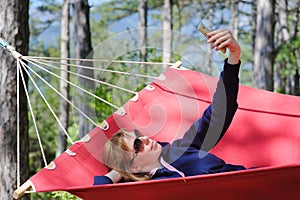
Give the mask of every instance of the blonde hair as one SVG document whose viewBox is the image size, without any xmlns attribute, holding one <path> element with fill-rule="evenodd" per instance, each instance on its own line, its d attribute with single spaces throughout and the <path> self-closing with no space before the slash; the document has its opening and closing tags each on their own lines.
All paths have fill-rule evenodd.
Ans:
<svg viewBox="0 0 300 200">
<path fill-rule="evenodd" d="M 149 180 L 150 178 L 148 174 L 143 174 L 145 173 L 138 174 L 130 172 L 130 166 L 133 154 L 129 152 L 129 148 L 130 149 L 127 145 L 124 140 L 124 136 L 129 134 L 124 130 L 122 129 L 113 134 L 113 135 L 109 141 L 107 141 L 104 147 L 102 156 L 103 162 L 106 166 L 119 172 L 123 178 L 127 181 L 136 181 Z"/>
</svg>

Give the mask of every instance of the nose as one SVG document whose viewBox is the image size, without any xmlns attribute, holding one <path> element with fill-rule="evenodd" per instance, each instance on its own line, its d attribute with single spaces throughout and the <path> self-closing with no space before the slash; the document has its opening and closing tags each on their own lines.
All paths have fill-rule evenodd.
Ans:
<svg viewBox="0 0 300 200">
<path fill-rule="evenodd" d="M 140 137 L 138 138 L 144 143 L 142 144 L 148 145 L 149 143 L 149 138 L 145 136 Z"/>
</svg>

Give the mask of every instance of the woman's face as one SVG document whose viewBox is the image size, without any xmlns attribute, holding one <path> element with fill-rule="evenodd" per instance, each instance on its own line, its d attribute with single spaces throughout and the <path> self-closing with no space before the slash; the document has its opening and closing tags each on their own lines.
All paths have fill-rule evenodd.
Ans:
<svg viewBox="0 0 300 200">
<path fill-rule="evenodd" d="M 128 147 L 129 147 L 129 151 L 132 152 L 132 164 L 130 168 L 133 173 L 146 172 L 150 172 L 151 170 L 160 166 L 159 162 L 159 158 L 162 150 L 162 146 L 155 141 L 150 138 L 146 136 L 139 136 L 138 138 L 140 141 L 139 149 L 138 149 L 137 153 L 135 153 L 136 151 L 134 147 L 134 142 L 137 137 L 133 132 L 124 135 L 124 140 Z"/>
</svg>

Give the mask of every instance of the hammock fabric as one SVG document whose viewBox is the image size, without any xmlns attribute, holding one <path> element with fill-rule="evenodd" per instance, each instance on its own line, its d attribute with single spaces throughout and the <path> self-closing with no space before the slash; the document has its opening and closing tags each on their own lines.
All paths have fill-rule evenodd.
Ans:
<svg viewBox="0 0 300 200">
<path fill-rule="evenodd" d="M 93 179 L 95 175 L 102 175 L 108 172 L 107 168 L 101 163 L 101 154 L 103 145 L 114 132 L 121 128 L 132 129 L 137 128 L 143 133 L 159 141 L 172 141 L 182 136 L 185 131 L 202 113 L 209 104 L 216 86 L 217 79 L 192 70 L 178 69 L 171 67 L 163 74 L 166 80 L 156 80 L 147 87 L 139 92 L 137 100 L 130 100 L 122 107 L 126 110 L 126 115 L 113 114 L 107 118 L 107 131 L 98 127 L 90 132 L 84 141 L 77 142 L 59 157 L 53 161 L 54 169 L 45 168 L 28 180 L 36 192 L 42 192 L 64 190 L 84 199 L 103 199 L 107 198 L 114 199 L 136 199 L 140 197 L 144 199 L 186 199 L 198 197 L 204 199 L 297 199 L 300 195 L 300 98 L 295 96 L 283 95 L 247 87 L 241 85 L 238 99 L 239 108 L 229 129 L 221 141 L 210 151 L 230 164 L 240 164 L 249 168 L 258 167 L 250 170 L 196 176 L 181 178 L 112 184 L 107 185 L 93 186 Z"/>
</svg>

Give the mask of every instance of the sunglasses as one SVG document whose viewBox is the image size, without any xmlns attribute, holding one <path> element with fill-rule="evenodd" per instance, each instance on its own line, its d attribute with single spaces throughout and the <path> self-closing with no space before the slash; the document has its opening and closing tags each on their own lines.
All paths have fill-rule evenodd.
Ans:
<svg viewBox="0 0 300 200">
<path fill-rule="evenodd" d="M 131 161 L 130 160 L 130 164 L 131 166 L 133 162 L 138 153 L 142 150 L 143 146 L 143 144 L 142 140 L 141 140 L 138 138 L 142 136 L 139 135 L 139 131 L 138 130 L 134 130 L 134 132 L 136 136 L 136 137 L 133 144 L 133 148 L 135 151 L 135 152 Z"/>
<path fill-rule="evenodd" d="M 134 133 L 136 137 L 134 141 L 133 148 L 135 150 L 135 154 L 136 154 L 142 150 L 143 146 L 142 147 L 143 143 L 139 138 L 141 137 L 141 136 L 138 130 L 136 129 L 135 128 Z"/>
<path fill-rule="evenodd" d="M 133 147 L 135 151 L 135 154 L 139 153 L 142 149 L 143 142 L 138 138 L 141 136 L 137 137 L 134 141 Z"/>
</svg>

